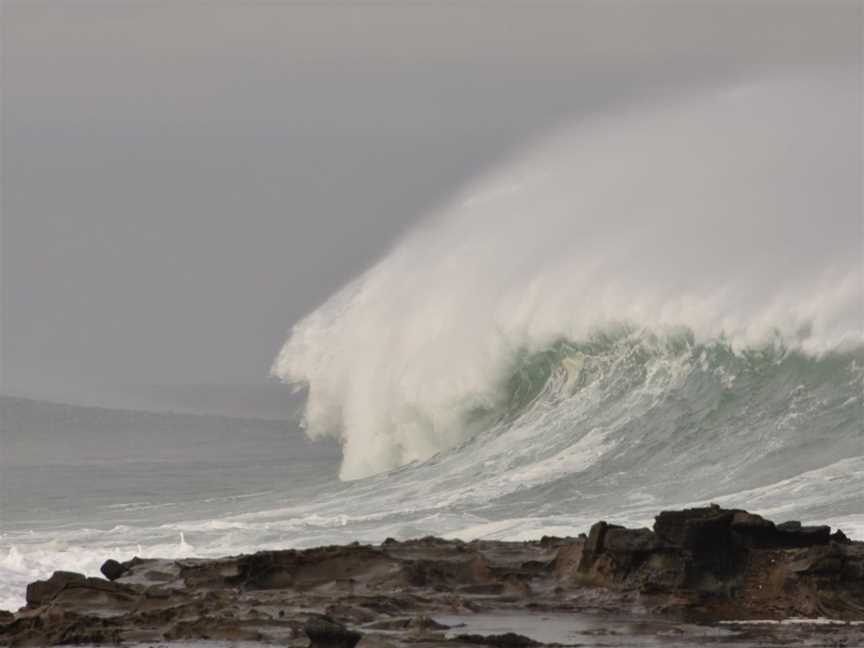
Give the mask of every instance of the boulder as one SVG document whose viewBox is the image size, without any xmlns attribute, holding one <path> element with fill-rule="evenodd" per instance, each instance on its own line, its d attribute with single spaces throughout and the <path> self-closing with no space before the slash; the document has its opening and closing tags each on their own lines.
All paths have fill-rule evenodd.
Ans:
<svg viewBox="0 0 864 648">
<path fill-rule="evenodd" d="M 101 572 L 108 580 L 113 581 L 119 578 L 127 572 L 129 568 L 113 559 L 107 559 L 102 565 L 100 569 Z"/>
</svg>

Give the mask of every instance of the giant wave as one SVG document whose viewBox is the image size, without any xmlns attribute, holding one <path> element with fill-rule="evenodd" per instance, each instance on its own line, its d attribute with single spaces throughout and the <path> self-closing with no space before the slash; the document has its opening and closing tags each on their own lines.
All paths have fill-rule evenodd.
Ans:
<svg viewBox="0 0 864 648">
<path fill-rule="evenodd" d="M 511 162 L 469 183 L 457 197 L 431 214 L 379 262 L 295 326 L 272 368 L 275 375 L 308 388 L 305 422 L 310 436 L 336 436 L 343 443 L 342 479 L 357 479 L 414 463 L 411 480 L 398 480 L 403 497 L 416 484 L 453 502 L 503 506 L 501 498 L 526 497 L 523 511 L 584 509 L 587 502 L 606 502 L 616 511 L 630 498 L 649 502 L 716 497 L 738 491 L 764 488 L 814 471 L 833 470 L 859 489 L 864 451 L 862 396 L 862 264 L 859 97 L 853 69 L 823 69 L 808 77 L 732 80 L 723 85 L 579 120 L 516 156 Z"/>
</svg>

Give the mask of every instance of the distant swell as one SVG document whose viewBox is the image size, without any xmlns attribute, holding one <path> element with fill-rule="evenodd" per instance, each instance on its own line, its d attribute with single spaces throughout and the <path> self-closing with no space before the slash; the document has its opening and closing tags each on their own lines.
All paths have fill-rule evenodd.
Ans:
<svg viewBox="0 0 864 648">
<path fill-rule="evenodd" d="M 311 436 L 332 435 L 343 441 L 342 479 L 355 479 L 426 459 L 469 442 L 478 481 L 485 472 L 482 461 L 522 488 L 592 471 L 602 459 L 634 474 L 649 467 L 667 472 L 671 490 L 698 477 L 719 493 L 730 475 L 747 484 L 744 468 L 764 465 L 777 480 L 860 454 L 862 307 L 860 144 L 852 70 L 820 71 L 820 76 L 746 81 L 582 121 L 561 130 L 469 186 L 396 245 L 387 256 L 295 326 L 272 368 L 277 377 L 309 388 L 305 420 Z"/>
</svg>

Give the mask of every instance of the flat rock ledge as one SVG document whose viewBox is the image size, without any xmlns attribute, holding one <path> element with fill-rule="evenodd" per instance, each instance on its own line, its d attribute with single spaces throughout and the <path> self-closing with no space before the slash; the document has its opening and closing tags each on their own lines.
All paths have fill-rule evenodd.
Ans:
<svg viewBox="0 0 864 648">
<path fill-rule="evenodd" d="M 794 522 L 777 524 L 749 512 L 712 507 L 660 512 L 652 529 L 631 529 L 600 522 L 579 538 L 546 537 L 532 542 L 460 541 L 431 537 L 401 542 L 389 539 L 377 546 L 355 544 L 302 550 L 269 551 L 217 559 L 107 561 L 103 572 L 110 580 L 59 571 L 46 580 L 29 584 L 26 595 L 27 605 L 16 613 L 0 612 L 0 645 L 21 646 L 203 640 L 254 641 L 318 648 L 412 645 L 537 645 L 533 640 L 514 633 L 482 636 L 448 629 L 433 617 L 491 612 L 508 614 L 581 613 L 617 615 L 629 614 L 691 623 L 758 619 L 821 618 L 864 622 L 864 545 L 824 526 L 810 527 Z M 849 631 L 864 642 L 864 626 L 848 625 Z"/>
</svg>

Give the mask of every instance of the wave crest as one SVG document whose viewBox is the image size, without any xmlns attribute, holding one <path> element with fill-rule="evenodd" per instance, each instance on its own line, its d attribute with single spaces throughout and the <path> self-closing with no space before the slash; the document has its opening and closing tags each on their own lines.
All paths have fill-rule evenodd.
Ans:
<svg viewBox="0 0 864 648">
<path fill-rule="evenodd" d="M 548 386 L 563 349 L 640 335 L 708 348 L 714 343 L 736 355 L 776 346 L 810 355 L 855 348 L 862 343 L 859 139 L 848 134 L 858 124 L 855 70 L 823 71 L 812 77 L 741 82 L 695 96 L 583 121 L 558 133 L 476 182 L 400 242 L 387 256 L 295 326 L 272 368 L 275 376 L 309 387 L 305 419 L 309 434 L 339 436 L 345 449 L 341 478 L 358 478 L 428 458 L 490 429 L 501 415 L 516 416 Z M 583 362 L 567 351 L 568 363 Z"/>
</svg>

